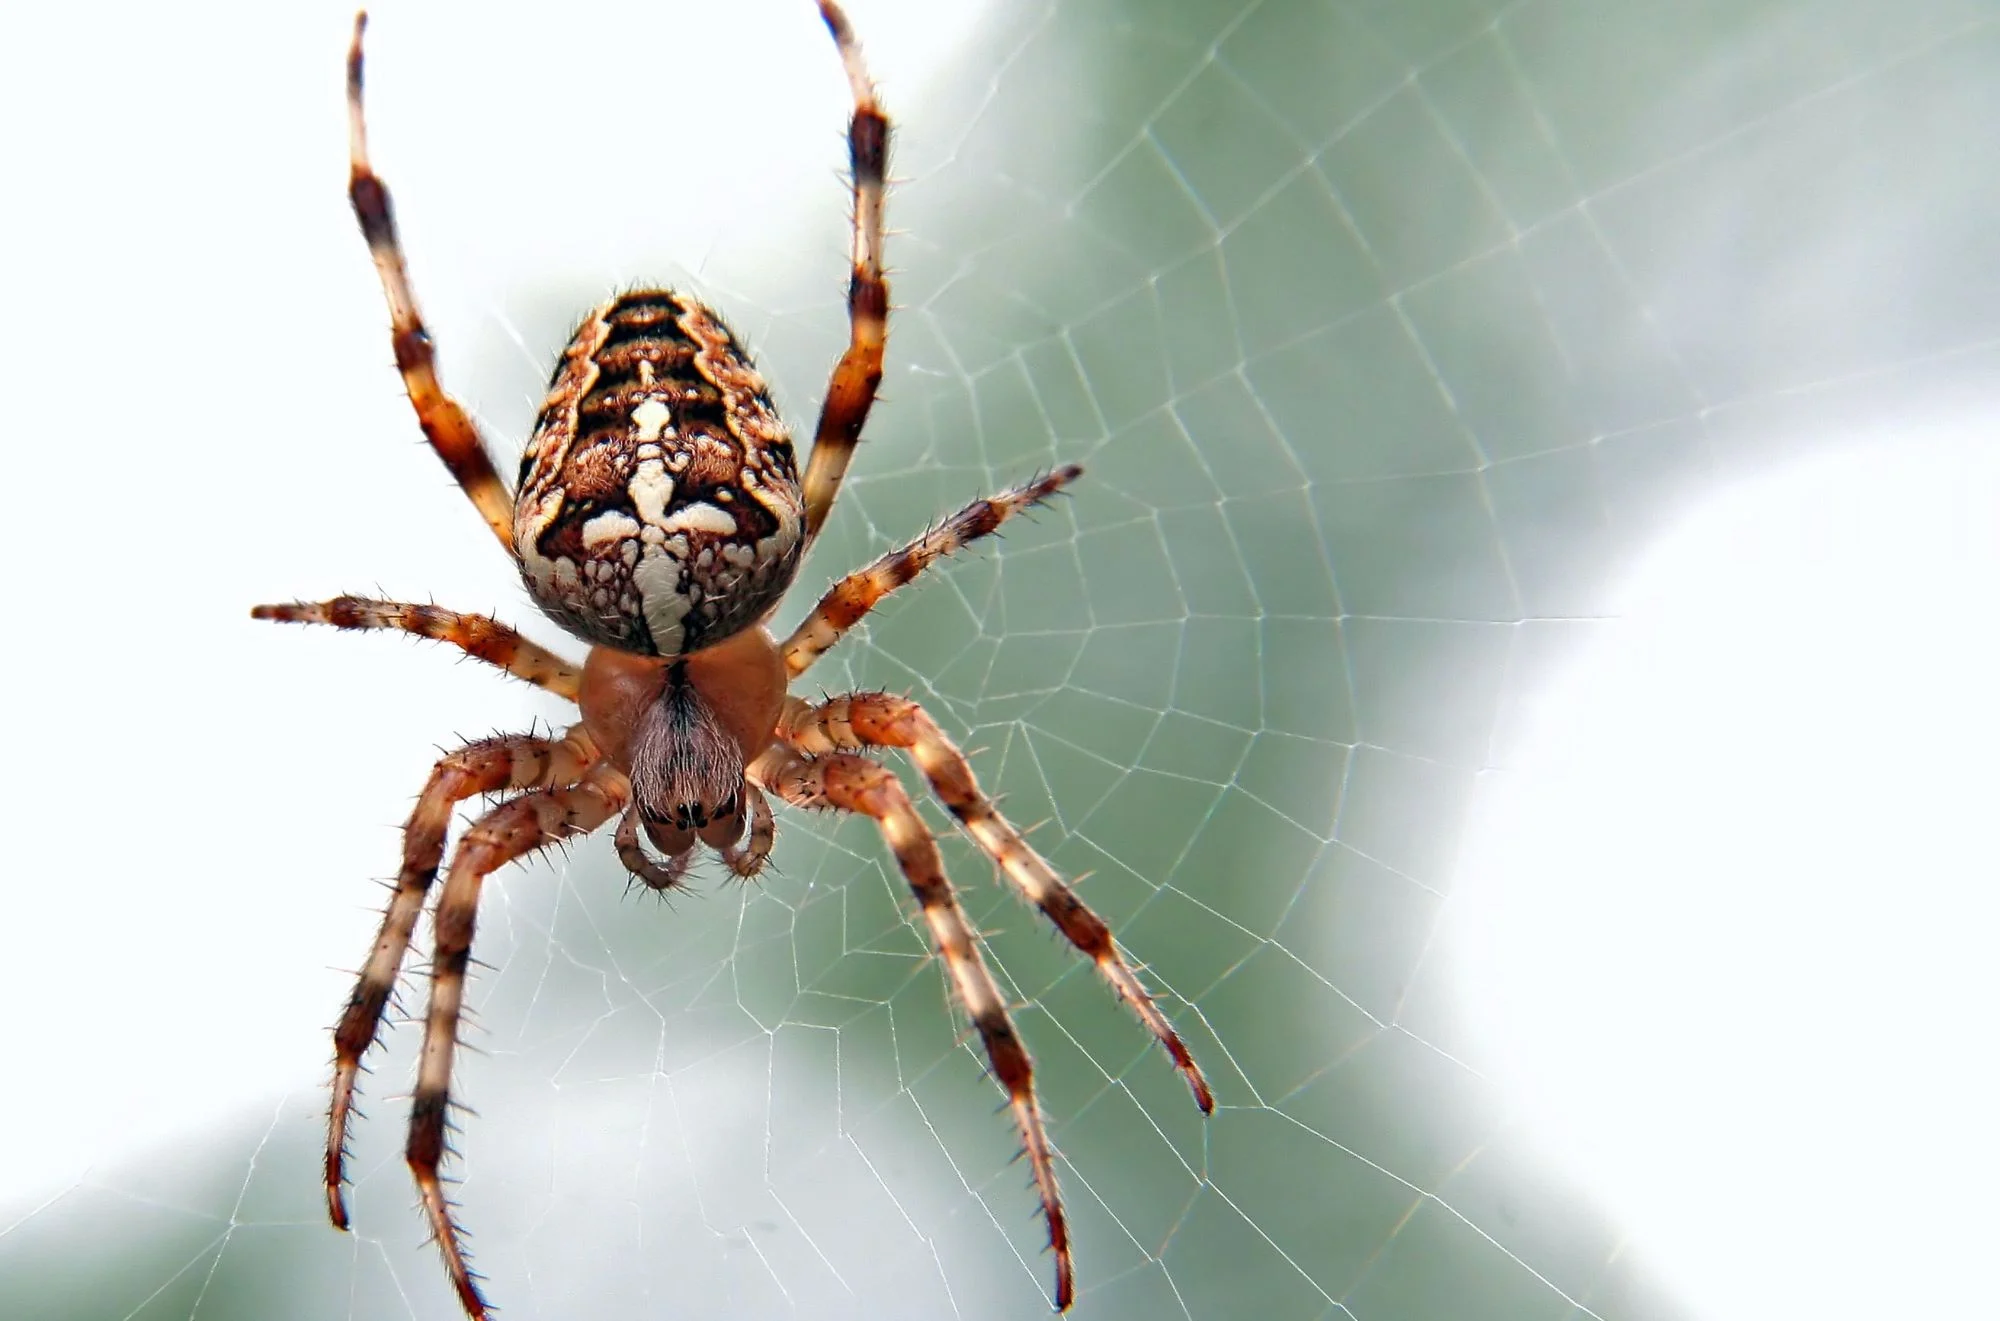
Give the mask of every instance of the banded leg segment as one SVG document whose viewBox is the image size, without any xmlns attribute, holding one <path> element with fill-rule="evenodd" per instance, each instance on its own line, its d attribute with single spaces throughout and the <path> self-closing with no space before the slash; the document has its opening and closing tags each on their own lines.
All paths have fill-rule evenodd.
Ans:
<svg viewBox="0 0 2000 1321">
<path fill-rule="evenodd" d="M 1007 519 L 1046 500 L 1083 474 L 1080 465 L 1066 465 L 1044 476 L 970 504 L 911 543 L 887 553 L 873 563 L 835 583 L 782 646 L 790 678 L 796 679 L 883 599 L 909 583 L 938 560 L 996 531 Z"/>
<path fill-rule="evenodd" d="M 1190 1087 L 1203 1114 L 1213 1113 L 1213 1092 L 1189 1052 L 1117 946 L 1109 928 L 1001 814 L 979 786 L 964 755 L 915 701 L 883 693 L 859 693 L 833 698 L 815 707 L 792 698 L 781 718 L 780 737 L 807 755 L 879 747 L 905 748 L 939 798 L 999 869 L 1097 968 L 1103 979 L 1161 1044 Z"/>
<path fill-rule="evenodd" d="M 498 737 L 471 743 L 437 762 L 405 828 L 402 866 L 375 942 L 335 1029 L 335 1062 L 324 1165 L 328 1212 L 333 1225 L 345 1230 L 349 1223 L 344 1202 L 346 1138 L 360 1061 L 376 1039 L 418 917 L 441 860 L 452 813 L 458 803 L 476 795 L 518 789 L 542 789 L 576 782 L 597 759 L 597 751 L 579 727 L 558 740 L 522 735 Z"/>
<path fill-rule="evenodd" d="M 424 1211 L 461 1303 L 471 1321 L 487 1321 L 491 1314 L 474 1278 L 438 1172 L 446 1147 L 451 1077 L 480 892 L 486 875 L 557 840 L 590 831 L 620 813 L 630 801 L 630 784 L 623 775 L 600 762 L 579 784 L 533 790 L 492 809 L 469 829 L 457 847 L 434 917 L 435 945 L 429 1004 L 405 1155 L 419 1189 Z"/>
<path fill-rule="evenodd" d="M 752 764 L 751 777 L 786 802 L 805 808 L 832 808 L 873 817 L 914 894 L 958 1000 L 981 1037 L 995 1077 L 1005 1089 L 1041 1201 L 1056 1261 L 1056 1307 L 1067 1310 L 1073 1300 L 1073 1271 L 1068 1228 L 1053 1165 L 1053 1153 L 1033 1089 L 1031 1059 L 1014 1026 L 999 989 L 980 952 L 978 940 L 944 870 L 937 843 L 920 818 L 900 782 L 886 767 L 857 755 L 839 752 L 811 759 L 777 744 Z"/>
<path fill-rule="evenodd" d="M 379 629 L 401 631 L 445 642 L 510 674 L 574 702 L 578 700 L 582 670 L 488 616 L 460 613 L 432 606 L 342 596 L 320 603 L 285 603 L 257 605 L 250 611 L 253 619 L 320 624 L 351 630 Z"/>
<path fill-rule="evenodd" d="M 348 60 L 347 83 L 350 135 L 350 201 L 372 255 L 391 314 L 395 360 L 423 431 L 435 451 L 508 552 L 513 557 L 513 500 L 491 461 L 476 426 L 457 401 L 444 391 L 436 372 L 434 348 L 411 289 L 387 185 L 374 173 L 368 156 L 363 98 L 363 36 L 367 15 L 357 14 Z"/>
<path fill-rule="evenodd" d="M 884 202 L 890 126 L 878 103 L 857 40 L 843 11 L 831 0 L 820 0 L 819 8 L 841 56 L 855 102 L 848 129 L 853 211 L 853 232 L 849 294 L 850 344 L 831 375 L 802 482 L 808 543 L 823 528 L 879 388 L 886 340 L 889 293 L 883 272 Z"/>
</svg>

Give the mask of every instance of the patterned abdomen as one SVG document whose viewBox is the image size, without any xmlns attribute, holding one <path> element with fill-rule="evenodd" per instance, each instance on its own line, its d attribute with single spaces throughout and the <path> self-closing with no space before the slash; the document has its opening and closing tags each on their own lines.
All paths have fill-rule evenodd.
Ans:
<svg viewBox="0 0 2000 1321">
<path fill-rule="evenodd" d="M 707 307 L 685 294 L 645 289 L 616 298 L 590 312 L 565 349 L 524 455 L 516 501 L 514 541 L 529 592 L 548 615 L 582 640 L 638 654 L 671 657 L 702 650 L 759 621 L 780 599 L 796 570 L 803 544 L 802 499 L 791 440 L 745 350 Z"/>
</svg>

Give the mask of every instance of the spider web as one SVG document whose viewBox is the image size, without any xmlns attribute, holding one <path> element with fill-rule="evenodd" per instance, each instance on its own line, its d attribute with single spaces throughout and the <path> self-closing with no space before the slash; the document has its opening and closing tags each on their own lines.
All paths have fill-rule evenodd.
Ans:
<svg viewBox="0 0 2000 1321">
<path fill-rule="evenodd" d="M 1217 1086 L 1207 1122 L 1147 1037 L 960 838 L 945 848 L 1035 1057 L 1076 1231 L 1081 1317 L 1635 1318 L 1962 1313 L 1994 1232 L 1988 1053 L 1992 911 L 1969 823 L 1992 811 L 1994 466 L 2000 25 L 1990 3 L 1225 0 L 851 9 L 898 119 L 894 334 L 884 402 L 797 599 L 978 493 L 1064 460 L 1090 469 L 1069 499 L 885 608 L 811 679 L 912 692 L 1121 936 Z M 156 478 L 165 509 L 235 505 L 185 535 L 205 574 L 138 593 L 144 636 L 190 640 L 157 671 L 196 692 L 213 740 L 113 698 L 113 669 L 79 659 L 23 746 L 69 746 L 77 708 L 94 734 L 180 750 L 168 782 L 116 817 L 148 859 L 96 878 L 82 944 L 75 886 L 25 893 L 4 953 L 22 1066 L 0 1144 L 0 1311 L 37 1318 L 451 1318 L 457 1311 L 413 1214 L 399 1131 L 417 1028 L 398 1025 L 366 1085 L 350 1237 L 325 1228 L 317 1190 L 325 1021 L 375 923 L 371 891 L 433 740 L 562 719 L 559 706 L 388 641 L 206 627 L 258 599 L 373 587 L 535 624 L 386 384 L 379 301 L 338 202 L 340 11 L 149 16 L 91 52 L 169 109 L 153 124 L 83 108 L 67 131 L 149 161 L 75 196 L 216 175 L 203 206 L 165 219 L 141 285 L 210 352 L 281 279 L 299 323 L 240 344 L 241 412 L 130 441 L 221 458 Z M 631 897 L 603 839 L 494 878 L 483 911 L 459 1195 L 496 1300 L 511 1316 L 1031 1316 L 1045 1308 L 1051 1270 L 1012 1136 L 872 825 L 783 814 L 775 876 L 662 907 Z M 554 25 L 543 11 L 378 12 L 370 111 L 448 377 L 493 435 L 517 444 L 566 321 L 607 287 L 651 277 L 701 288 L 755 345 L 794 424 L 809 416 L 841 343 L 840 74 L 803 0 L 704 11 L 665 0 Z M 25 874 L 69 875 L 102 824 L 55 807 L 59 852 L 24 854 Z M 172 345 L 152 395 L 183 399 L 205 362 Z"/>
</svg>

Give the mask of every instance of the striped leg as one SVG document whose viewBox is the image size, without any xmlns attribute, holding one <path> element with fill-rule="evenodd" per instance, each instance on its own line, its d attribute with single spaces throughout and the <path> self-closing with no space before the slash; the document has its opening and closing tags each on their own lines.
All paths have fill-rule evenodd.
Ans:
<svg viewBox="0 0 2000 1321">
<path fill-rule="evenodd" d="M 512 557 L 513 500 L 492 464 L 474 422 L 439 383 L 430 335 L 420 316 L 408 278 L 387 187 L 373 171 L 368 157 L 363 99 L 363 36 L 366 14 L 357 14 L 349 55 L 347 81 L 350 134 L 350 201 L 376 266 L 391 313 L 395 359 L 419 421 L 431 445 Z"/>
<path fill-rule="evenodd" d="M 885 597 L 913 580 L 937 560 L 997 530 L 1008 518 L 1044 501 L 1080 476 L 1083 468 L 1072 464 L 1003 492 L 976 500 L 913 542 L 880 557 L 877 561 L 835 583 L 782 646 L 790 678 L 796 679 Z"/>
<path fill-rule="evenodd" d="M 480 892 L 484 878 L 500 867 L 557 840 L 593 830 L 622 811 L 630 799 L 630 785 L 623 775 L 600 764 L 579 784 L 530 791 L 491 810 L 468 830 L 456 850 L 434 917 L 435 940 L 430 996 L 405 1156 L 420 1191 L 424 1211 L 462 1305 L 471 1321 L 487 1321 L 491 1314 L 472 1273 L 438 1171 L 445 1152 L 451 1076 Z"/>
<path fill-rule="evenodd" d="M 265 604 L 252 607 L 252 618 L 285 622 L 315 623 L 356 630 L 381 629 L 402 631 L 445 642 L 508 673 L 572 701 L 577 700 L 583 671 L 503 624 L 485 616 L 459 613 L 437 607 L 343 596 L 320 603 Z"/>
<path fill-rule="evenodd" d="M 831 376 L 803 480 L 807 540 L 814 539 L 823 528 L 880 384 L 887 327 L 888 289 L 883 273 L 883 220 L 889 122 L 878 103 L 857 40 L 842 10 L 831 0 L 820 0 L 821 14 L 838 47 L 855 101 L 848 132 L 853 196 L 853 237 L 849 296 L 850 343 Z"/>
<path fill-rule="evenodd" d="M 995 1077 L 1006 1090 L 1040 1198 L 1056 1260 L 1056 1307 L 1067 1310 L 1073 1299 L 1073 1275 L 1068 1229 L 1054 1170 L 1052 1150 L 1034 1094 L 1031 1059 L 1012 1022 L 999 989 L 981 955 L 976 936 L 945 873 L 936 841 L 922 822 L 900 782 L 886 767 L 855 754 L 835 753 L 811 759 L 777 744 L 752 765 L 751 776 L 786 802 L 808 808 L 834 808 L 875 818 L 912 890 L 959 1001 L 981 1037 Z"/>
<path fill-rule="evenodd" d="M 335 1030 L 335 1066 L 325 1156 L 325 1185 L 330 1220 L 341 1229 L 349 1227 L 344 1201 L 346 1137 L 360 1061 L 375 1041 L 426 895 L 436 875 L 453 811 L 458 802 L 480 794 L 572 784 L 597 760 L 597 751 L 579 727 L 558 740 L 522 735 L 496 737 L 472 743 L 442 758 L 436 765 L 405 828 L 403 859 L 395 889 L 373 946 Z"/>
<path fill-rule="evenodd" d="M 1094 964 L 1114 992 L 1155 1036 L 1188 1083 L 1202 1112 L 1213 1113 L 1212 1092 L 1190 1053 L 1118 948 L 1109 928 L 1001 814 L 981 790 L 964 755 L 917 703 L 885 693 L 859 693 L 833 698 L 815 707 L 791 698 L 781 722 L 780 737 L 809 756 L 874 747 L 906 748 L 940 799 L 1005 876 Z"/>
</svg>

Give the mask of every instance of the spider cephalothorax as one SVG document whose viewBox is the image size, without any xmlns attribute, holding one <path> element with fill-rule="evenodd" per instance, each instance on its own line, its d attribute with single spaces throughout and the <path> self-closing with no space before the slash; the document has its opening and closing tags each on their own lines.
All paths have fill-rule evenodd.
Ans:
<svg viewBox="0 0 2000 1321">
<path fill-rule="evenodd" d="M 589 652 L 577 697 L 584 725 L 606 761 L 624 772 L 633 786 L 632 812 L 669 867 L 683 871 L 696 841 L 718 851 L 738 874 L 753 876 L 764 855 L 734 848 L 744 829 L 743 806 L 767 820 L 769 809 L 758 789 L 744 780 L 748 759 L 767 745 L 784 706 L 785 664 L 767 630 L 755 626 L 692 656 L 669 660 L 641 657 L 600 646 Z"/>
<path fill-rule="evenodd" d="M 880 381 L 889 297 L 882 267 L 882 212 L 888 128 L 846 18 L 833 0 L 818 0 L 855 98 L 848 134 L 855 211 L 849 344 L 831 376 L 805 472 L 750 357 L 710 309 L 687 295 L 653 288 L 619 295 L 590 312 L 563 352 L 510 494 L 466 412 L 443 389 L 409 283 L 387 189 L 369 164 L 362 104 L 362 15 L 349 51 L 350 197 L 389 302 L 397 364 L 427 438 L 516 563 L 537 606 L 591 649 L 578 667 L 491 619 L 428 606 L 354 598 L 254 608 L 255 617 L 414 633 L 438 639 L 578 704 L 581 719 L 558 737 L 508 735 L 472 742 L 437 761 L 405 828 L 402 865 L 379 933 L 338 1024 L 324 1175 L 330 1218 L 346 1228 L 346 1137 L 362 1058 L 374 1041 L 442 860 L 456 805 L 483 794 L 505 797 L 461 834 L 436 903 L 430 997 L 405 1154 L 461 1304 L 475 1321 L 489 1316 L 440 1177 L 464 988 L 483 879 L 505 863 L 616 820 L 615 851 L 634 878 L 661 891 L 681 885 L 701 847 L 746 879 L 761 872 L 776 834 L 768 794 L 796 807 L 842 809 L 875 819 L 910 887 L 958 1001 L 976 1029 L 1020 1131 L 1056 1259 L 1056 1306 L 1068 1308 L 1074 1291 L 1068 1228 L 1027 1054 L 927 829 L 898 778 L 863 752 L 901 748 L 995 869 L 1078 949 L 1163 1046 L 1207 1113 L 1214 1103 L 1203 1075 L 1096 915 L 985 797 L 961 752 L 915 701 L 867 691 L 808 702 L 785 690 L 885 596 L 1081 475 L 1073 464 L 968 506 L 917 539 L 838 581 L 781 644 L 764 627 L 829 514 Z"/>
</svg>

